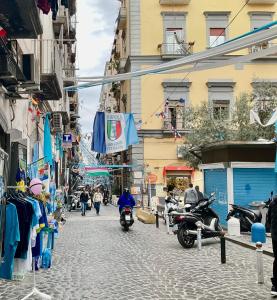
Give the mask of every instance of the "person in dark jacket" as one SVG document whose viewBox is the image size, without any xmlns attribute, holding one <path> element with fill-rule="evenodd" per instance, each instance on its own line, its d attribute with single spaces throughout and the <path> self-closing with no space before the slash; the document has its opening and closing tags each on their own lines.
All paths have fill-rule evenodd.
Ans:
<svg viewBox="0 0 277 300">
<path fill-rule="evenodd" d="M 80 196 L 81 208 L 81 215 L 84 216 L 85 216 L 87 203 L 89 198 L 88 195 L 88 194 L 84 188 Z"/>
<path fill-rule="evenodd" d="M 204 200 L 204 196 L 202 192 L 200 192 L 199 186 L 195 186 L 195 189 L 197 193 L 198 197 L 198 201 L 200 201 Z"/>
<path fill-rule="evenodd" d="M 122 209 L 126 206 L 129 206 L 133 208 L 135 205 L 135 201 L 133 197 L 130 193 L 128 188 L 125 188 L 123 193 L 120 197 L 117 204 L 118 204 L 119 208 L 119 213 L 121 214 Z"/>
<path fill-rule="evenodd" d="M 268 213 L 268 222 L 270 226 L 271 235 L 272 239 L 273 251 L 274 256 L 273 269 L 273 277 L 271 278 L 272 284 L 271 294 L 273 295 L 277 295 L 277 195 L 275 195 L 269 206 Z"/>
</svg>

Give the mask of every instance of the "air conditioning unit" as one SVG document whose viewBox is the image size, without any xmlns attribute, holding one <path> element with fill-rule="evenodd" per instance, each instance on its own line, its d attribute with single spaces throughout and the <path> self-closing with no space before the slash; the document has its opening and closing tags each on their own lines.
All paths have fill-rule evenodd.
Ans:
<svg viewBox="0 0 277 300">
<path fill-rule="evenodd" d="M 52 116 L 52 129 L 54 133 L 61 133 L 62 131 L 62 117 L 60 113 L 53 113 Z"/>
</svg>

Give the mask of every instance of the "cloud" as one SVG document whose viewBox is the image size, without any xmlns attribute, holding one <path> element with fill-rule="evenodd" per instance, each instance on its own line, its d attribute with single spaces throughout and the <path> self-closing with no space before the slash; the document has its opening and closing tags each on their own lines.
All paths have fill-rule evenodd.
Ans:
<svg viewBox="0 0 277 300">
<path fill-rule="evenodd" d="M 77 18 L 77 55 L 78 67 L 79 69 L 78 76 L 87 76 L 102 75 L 104 72 L 105 63 L 109 58 L 114 37 L 115 26 L 120 2 L 113 0 L 83 0 L 77 1 L 78 5 Z M 79 92 L 80 102 L 80 108 L 79 113 L 81 117 L 80 122 L 83 133 L 87 132 L 91 132 L 92 128 L 93 120 L 95 113 L 98 109 L 101 87 L 94 87 Z"/>
</svg>

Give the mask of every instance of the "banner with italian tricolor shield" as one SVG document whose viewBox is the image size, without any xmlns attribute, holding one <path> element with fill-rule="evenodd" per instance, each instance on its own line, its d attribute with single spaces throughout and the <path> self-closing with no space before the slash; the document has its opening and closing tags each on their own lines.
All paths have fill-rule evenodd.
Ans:
<svg viewBox="0 0 277 300">
<path fill-rule="evenodd" d="M 106 149 L 106 153 L 110 153 L 119 152 L 124 150 L 127 149 L 126 139 L 125 134 L 125 126 L 126 128 L 125 118 L 123 113 L 106 113 L 105 116 L 105 125 L 106 133 L 105 131 Z"/>
</svg>

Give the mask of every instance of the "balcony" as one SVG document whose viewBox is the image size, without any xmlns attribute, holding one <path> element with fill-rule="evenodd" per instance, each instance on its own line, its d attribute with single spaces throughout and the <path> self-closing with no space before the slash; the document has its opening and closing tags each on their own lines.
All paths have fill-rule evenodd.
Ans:
<svg viewBox="0 0 277 300">
<path fill-rule="evenodd" d="M 67 67 L 69 68 L 65 68 L 64 86 L 65 87 L 67 87 L 72 86 L 76 84 L 76 79 L 75 68 Z"/>
<path fill-rule="evenodd" d="M 25 78 L 22 71 L 20 67 L 20 58 L 19 49 L 18 51 L 16 50 L 12 51 L 12 50 L 8 48 L 4 41 L 0 38 L 0 81 L 5 87 L 10 88 L 8 87 L 13 87 L 19 83 L 20 82 L 24 82 Z"/>
<path fill-rule="evenodd" d="M 63 78 L 62 55 L 63 55 L 60 51 L 59 44 L 50 40 L 43 40 L 41 44 L 44 44 L 42 48 L 42 56 L 41 75 L 40 79 L 41 81 L 40 85 L 42 92 L 43 90 L 42 96 L 44 100 L 58 100 L 62 97 L 63 83 Z"/>
<path fill-rule="evenodd" d="M 160 4 L 163 5 L 186 5 L 190 3 L 190 0 L 160 0 Z"/>
<path fill-rule="evenodd" d="M 159 44 L 158 47 L 159 51 L 160 49 L 160 54 L 162 57 L 163 58 L 175 58 L 179 57 L 186 56 L 193 54 L 193 48 L 194 42 L 190 42 L 192 43 L 179 43 L 181 44 L 175 43 L 167 43 Z"/>
<path fill-rule="evenodd" d="M 126 7 L 121 7 L 119 12 L 118 21 L 118 29 L 122 29 L 126 28 L 127 18 L 127 11 Z"/>
<path fill-rule="evenodd" d="M 254 45 L 248 48 L 248 50 L 249 54 L 253 53 L 258 52 L 271 47 L 276 46 L 276 43 L 270 42 L 265 42 L 260 44 Z M 272 56 L 276 57 L 277 53 L 275 54 L 268 55 L 268 57 Z"/>
<path fill-rule="evenodd" d="M 257 5 L 255 4 L 266 5 L 270 4 L 272 5 L 276 3 L 277 3 L 277 0 L 250 0 L 248 3 L 248 4 L 252 4 Z M 246 2 L 247 3 L 247 0 L 245 0 Z"/>
<path fill-rule="evenodd" d="M 24 38 L 33 39 L 37 38 L 43 32 L 38 10 L 36 4 L 36 0 L 0 0 L 0 14 L 1 26 L 3 26 L 7 32 L 10 39 L 11 38 L 24 39 Z"/>
<path fill-rule="evenodd" d="M 69 0 L 69 10 L 70 16 L 74 16 L 72 15 L 76 14 L 76 0 Z"/>
<path fill-rule="evenodd" d="M 64 33 L 67 37 L 69 34 L 69 27 L 70 23 L 69 18 L 69 14 L 68 9 L 61 5 L 61 0 L 59 0 L 59 7 L 57 15 L 56 20 L 53 20 L 53 29 L 56 37 L 57 39 L 60 35 L 62 27 L 64 31 Z"/>
<path fill-rule="evenodd" d="M 119 62 L 119 66 L 118 71 L 120 73 L 124 73 L 126 72 L 126 68 L 125 70 L 126 66 L 127 58 L 120 58 Z"/>
</svg>

